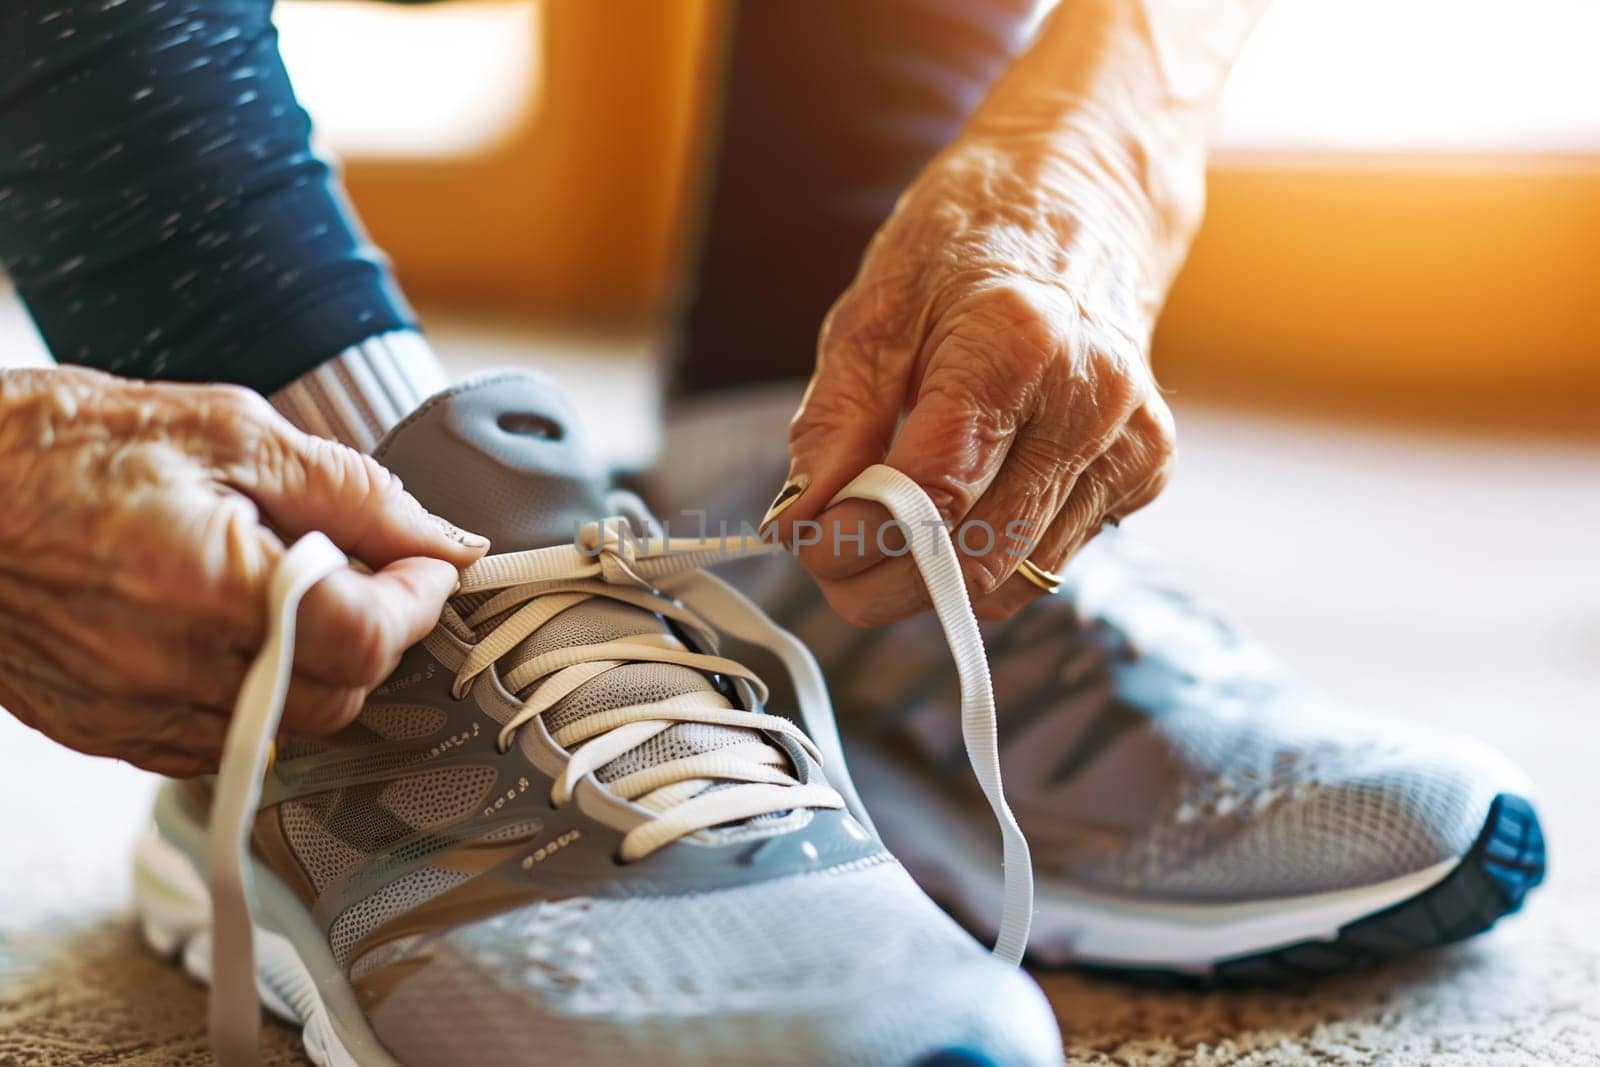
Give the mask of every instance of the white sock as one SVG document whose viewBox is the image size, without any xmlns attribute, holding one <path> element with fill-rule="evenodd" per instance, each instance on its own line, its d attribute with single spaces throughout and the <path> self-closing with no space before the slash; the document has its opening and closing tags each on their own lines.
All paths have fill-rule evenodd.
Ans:
<svg viewBox="0 0 1600 1067">
<path fill-rule="evenodd" d="M 416 331 L 402 330 L 375 336 L 346 349 L 268 397 L 270 403 L 301 430 L 340 441 L 368 453 L 384 435 L 426 399 L 449 385 L 448 375 L 424 338 Z"/>
</svg>

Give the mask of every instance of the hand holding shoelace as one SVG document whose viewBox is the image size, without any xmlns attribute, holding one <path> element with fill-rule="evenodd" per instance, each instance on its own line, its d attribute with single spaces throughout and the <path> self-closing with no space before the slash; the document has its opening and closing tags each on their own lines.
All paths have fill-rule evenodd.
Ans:
<svg viewBox="0 0 1600 1067">
<path fill-rule="evenodd" d="M 887 517 L 877 506 L 856 501 L 824 508 L 833 493 L 871 463 L 882 462 L 906 473 L 925 489 L 957 533 L 969 592 L 981 617 L 1006 617 L 1042 591 L 1016 571 L 1023 558 L 1054 572 L 1109 519 L 1118 519 L 1152 501 L 1163 487 L 1173 449 L 1173 423 L 1147 364 L 1146 345 L 1160 291 L 1142 241 L 1148 224 L 1119 218 L 1105 206 L 1119 198 L 1108 177 L 1091 178 L 1048 153 L 1008 144 L 973 141 L 946 154 L 914 184 L 876 238 L 854 283 L 837 302 L 824 327 L 815 374 L 791 428 L 791 481 L 806 488 L 782 520 L 819 519 L 799 553 L 836 610 L 858 625 L 874 625 L 920 611 L 929 604 L 896 530 L 875 535 Z M 847 539 L 865 529 L 864 544 Z"/>
<path fill-rule="evenodd" d="M 1172 419 L 1152 377 L 1146 356 L 1153 324 L 1200 219 L 1206 149 L 1212 118 L 1231 63 L 1264 5 L 1260 0 L 1205 4 L 1085 2 L 1056 5 L 1028 46 L 984 96 L 960 136 L 913 181 L 876 235 L 853 282 L 826 318 L 813 379 L 790 430 L 791 470 L 773 509 L 786 543 L 817 540 L 799 554 L 836 610 L 858 625 L 886 622 L 927 608 L 929 599 L 892 528 L 878 545 L 883 509 L 857 501 L 831 506 L 834 493 L 871 465 L 882 462 L 912 477 L 957 531 L 965 582 L 979 616 L 1004 618 L 1052 585 L 1052 576 L 1105 522 L 1118 520 L 1153 500 L 1163 487 L 1174 446 Z M 801 538 L 796 523 L 821 520 Z"/>
<path fill-rule="evenodd" d="M 177 777 L 213 771 L 241 679 L 261 645 L 266 623 L 266 584 L 289 539 L 319 529 L 376 573 L 342 567 L 308 596 L 299 617 L 301 631 L 284 720 L 285 732 L 315 734 L 335 731 L 357 714 L 366 691 L 386 676 L 403 650 L 432 629 L 462 567 L 481 557 L 488 543 L 429 516 L 379 464 L 349 448 L 296 431 L 257 394 L 233 387 L 133 383 L 91 370 L 0 370 L 0 705 L 64 745 Z"/>
</svg>

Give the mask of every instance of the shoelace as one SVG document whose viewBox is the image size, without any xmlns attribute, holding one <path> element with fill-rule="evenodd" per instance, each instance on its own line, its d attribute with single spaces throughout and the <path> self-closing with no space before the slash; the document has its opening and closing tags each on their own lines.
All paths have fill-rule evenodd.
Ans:
<svg viewBox="0 0 1600 1067">
<path fill-rule="evenodd" d="M 700 569 L 718 561 L 774 547 L 753 539 L 655 539 L 659 551 L 639 552 L 616 520 L 589 526 L 579 544 L 485 557 L 462 573 L 461 592 L 494 592 L 468 619 L 481 622 L 511 612 L 484 635 L 457 673 L 457 692 L 558 612 L 592 596 L 620 600 L 668 617 L 715 647 L 714 629 L 776 653 L 792 677 L 802 728 L 779 717 L 737 708 L 718 693 L 702 692 L 586 715 L 552 736 L 573 755 L 553 787 L 553 800 L 564 804 L 589 773 L 676 722 L 716 723 L 784 734 L 803 746 L 833 778 L 830 785 L 800 782 L 780 768 L 787 762 L 772 746 L 760 741 L 671 761 L 608 783 L 605 788 L 656 814 L 623 837 L 622 860 L 638 859 L 694 831 L 767 813 L 809 807 L 846 807 L 870 828 L 870 821 L 845 772 L 842 747 L 820 670 L 806 647 L 730 586 Z M 314 532 L 300 539 L 282 558 L 270 581 L 268 637 L 244 680 L 226 738 L 213 803 L 206 859 L 212 906 L 211 1041 L 220 1065 L 257 1062 L 260 1009 L 255 981 L 249 834 L 259 803 L 269 752 L 280 722 L 294 656 L 296 612 L 305 593 L 347 561 L 325 536 Z M 995 956 L 1020 964 L 1031 923 L 1033 887 L 1028 845 L 1003 795 L 993 691 L 979 629 L 968 598 L 953 540 L 929 498 L 910 478 L 881 464 L 865 471 L 833 498 L 877 501 L 913 535 L 906 538 L 951 650 L 960 682 L 962 731 L 972 767 L 1002 832 L 1005 892 Z M 514 693 L 541 682 L 501 732 L 499 745 L 509 747 L 519 729 L 592 678 L 623 662 L 651 661 L 676 664 L 728 677 L 752 707 L 766 701 L 765 685 L 737 661 L 690 649 L 665 635 L 648 634 L 542 654 L 512 669 L 502 681 Z"/>
</svg>

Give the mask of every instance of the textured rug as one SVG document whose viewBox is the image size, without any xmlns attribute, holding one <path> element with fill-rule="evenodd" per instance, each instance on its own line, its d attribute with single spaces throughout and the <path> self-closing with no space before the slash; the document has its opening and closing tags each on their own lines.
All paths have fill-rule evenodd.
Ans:
<svg viewBox="0 0 1600 1067">
<path fill-rule="evenodd" d="M 1079 976 L 1046 976 L 1042 978 L 1061 1019 L 1070 1063 L 1161 1067 L 1193 1065 L 1578 1065 L 1600 1063 L 1600 957 L 1592 949 L 1593 897 L 1586 901 L 1552 898 L 1478 943 L 1294 992 L 1157 992 Z M 74 930 L 47 930 L 8 939 L 2 950 L 10 980 L 0 982 L 0 1064 L 103 1065 L 208 1064 L 203 993 L 176 967 L 146 951 L 129 920 L 113 915 Z M 270 1064 L 302 1064 L 297 1033 L 271 1024 L 264 1033 L 264 1060 Z"/>
</svg>

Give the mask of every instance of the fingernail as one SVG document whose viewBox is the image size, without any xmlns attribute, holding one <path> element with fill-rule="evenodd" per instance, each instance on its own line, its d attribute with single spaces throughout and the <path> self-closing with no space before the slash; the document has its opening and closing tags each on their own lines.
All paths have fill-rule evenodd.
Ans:
<svg viewBox="0 0 1600 1067">
<path fill-rule="evenodd" d="M 799 475 L 789 480 L 780 490 L 770 505 L 758 527 L 757 534 L 762 534 L 802 495 L 809 483 L 809 476 Z"/>
<path fill-rule="evenodd" d="M 434 515 L 434 519 L 439 525 L 446 537 L 466 547 L 476 549 L 487 549 L 490 545 L 489 539 L 480 535 L 461 529 L 440 516 Z"/>
</svg>

